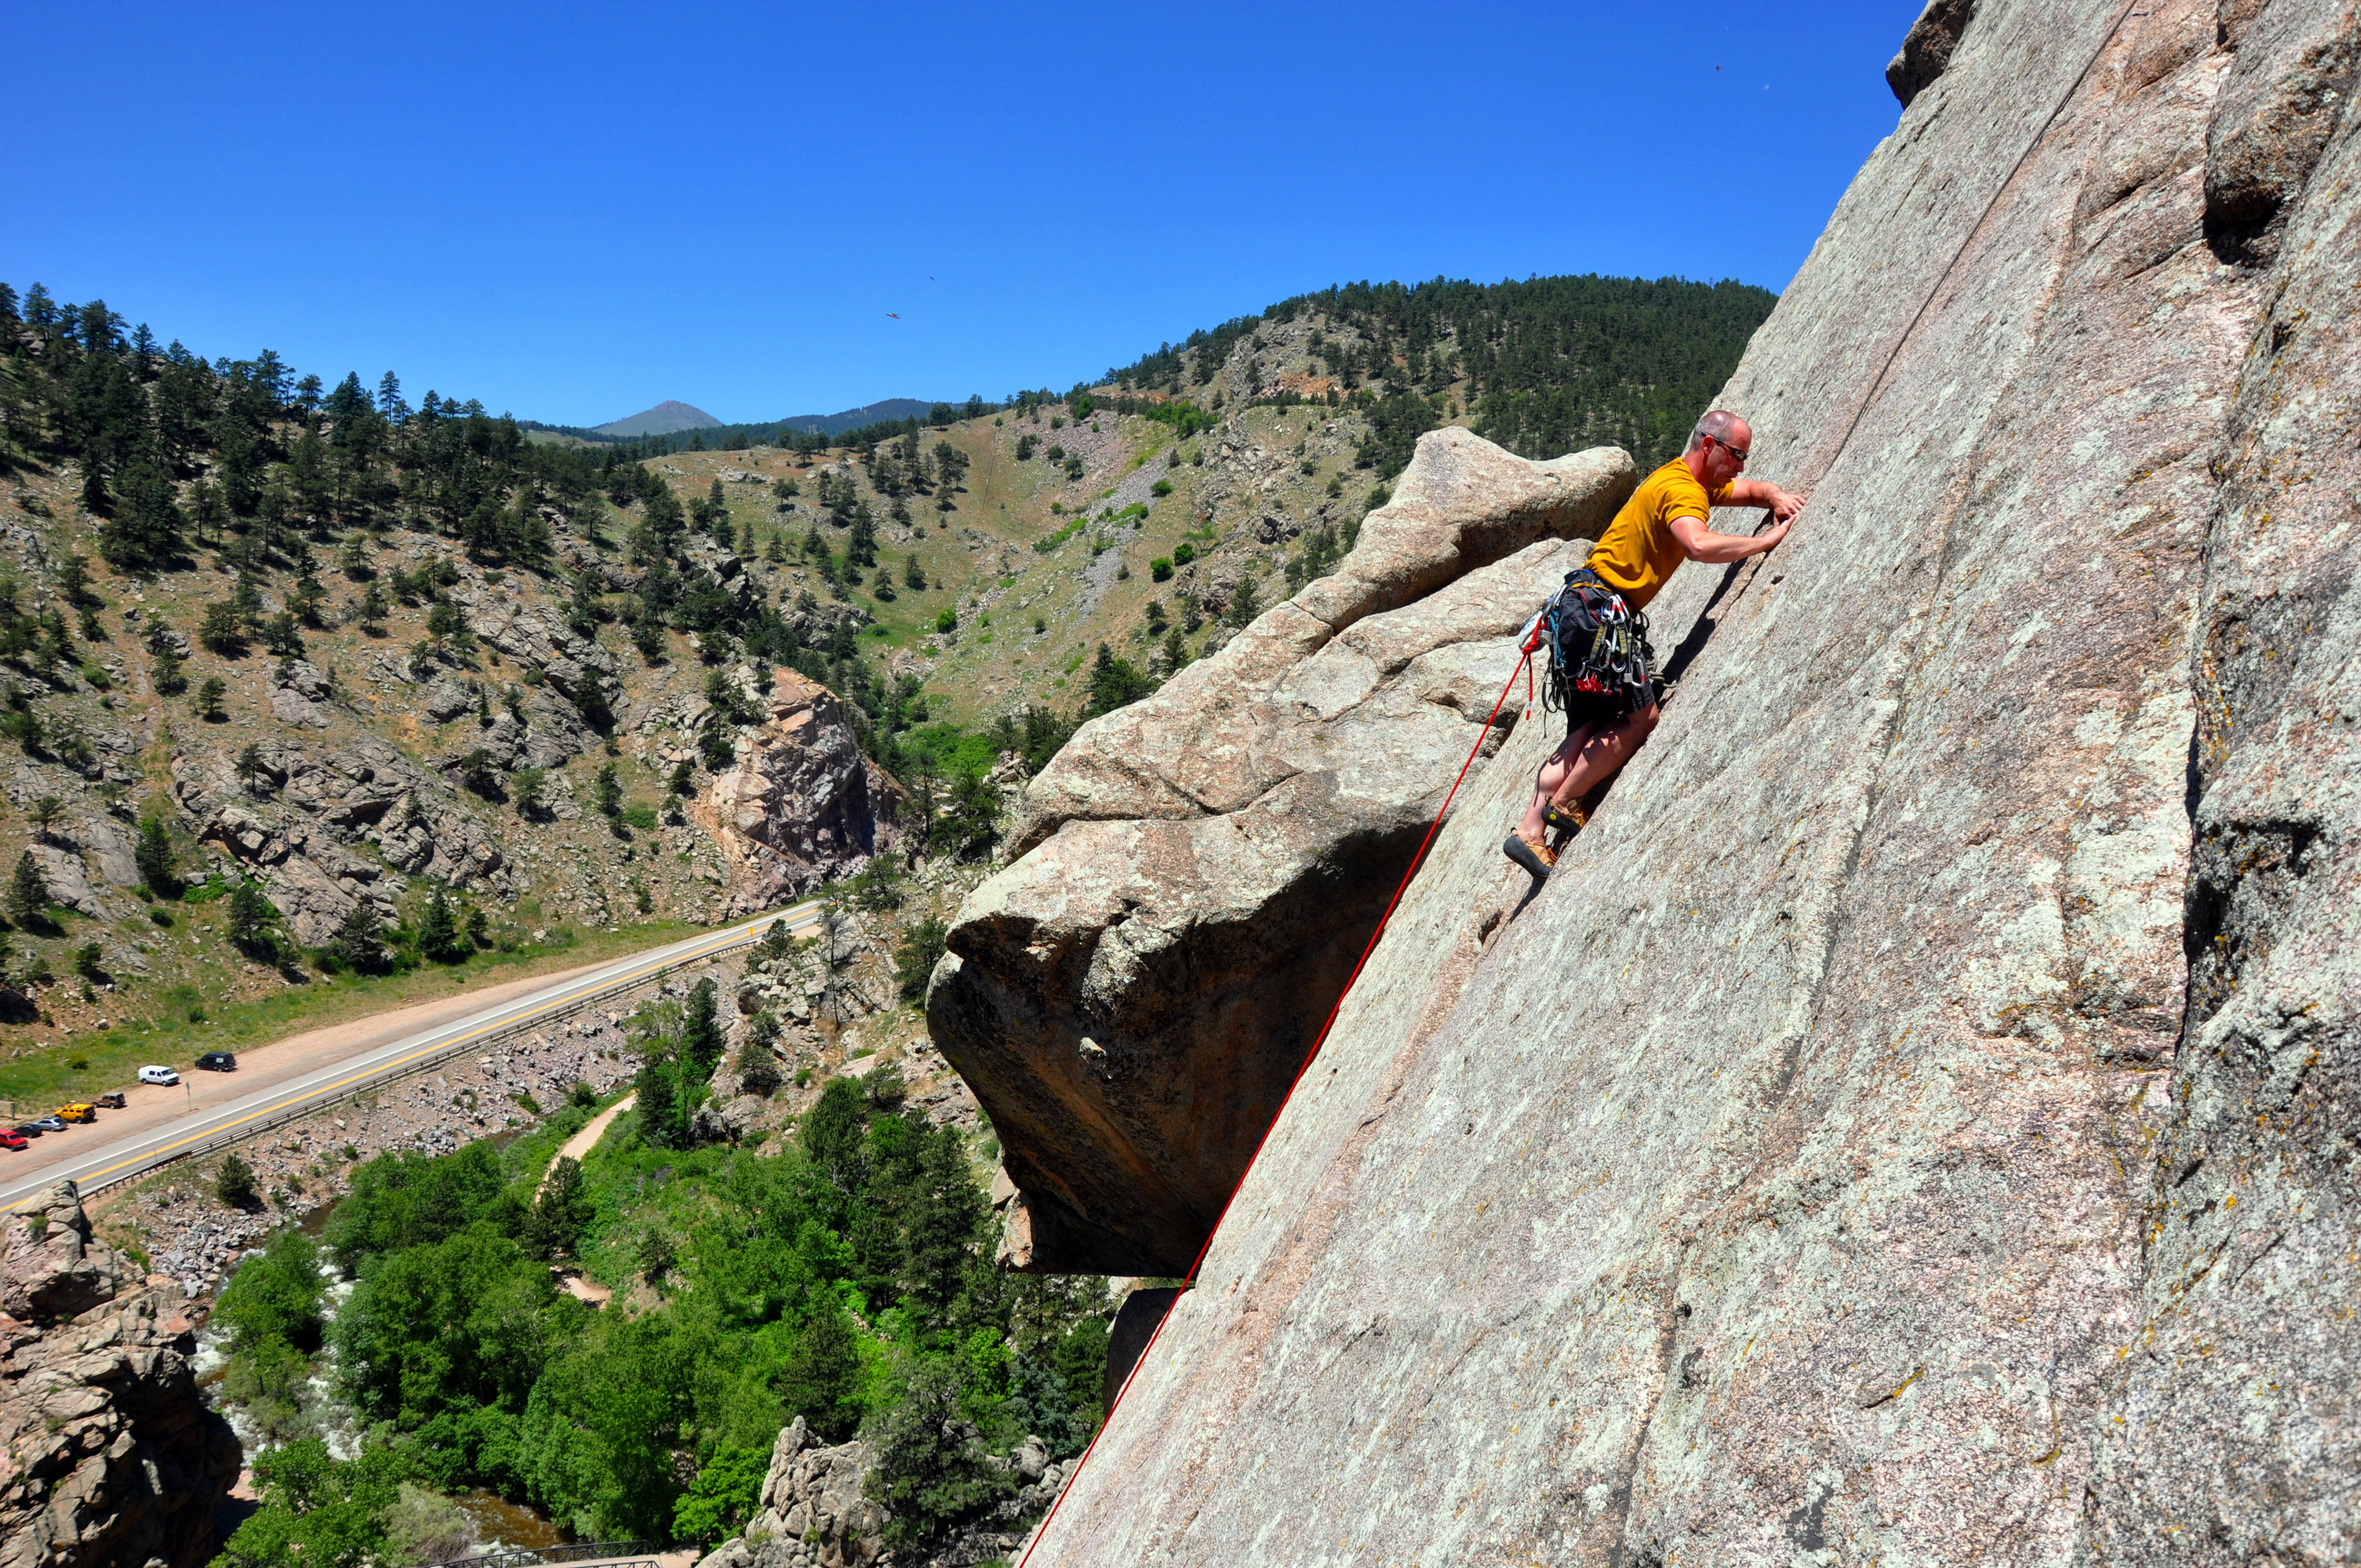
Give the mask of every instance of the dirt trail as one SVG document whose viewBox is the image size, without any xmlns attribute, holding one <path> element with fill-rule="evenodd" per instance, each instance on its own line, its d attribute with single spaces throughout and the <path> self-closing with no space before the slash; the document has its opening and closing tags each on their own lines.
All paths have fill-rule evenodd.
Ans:
<svg viewBox="0 0 2361 1568">
<path fill-rule="evenodd" d="M 566 1142 L 553 1157 L 536 1190 L 545 1186 L 557 1159 L 570 1157 L 579 1161 L 598 1143 L 612 1122 L 620 1115 L 632 1107 L 636 1100 L 636 1091 L 627 1095 L 602 1112 Z"/>
<path fill-rule="evenodd" d="M 560 1147 L 536 1189 L 544 1188 L 558 1158 L 570 1157 L 579 1161 L 597 1146 L 615 1119 L 636 1103 L 635 1091 L 599 1113 Z M 603 1307 L 613 1295 L 611 1288 L 586 1279 L 577 1272 L 567 1270 L 558 1273 L 559 1286 L 570 1294 L 594 1307 Z"/>
</svg>

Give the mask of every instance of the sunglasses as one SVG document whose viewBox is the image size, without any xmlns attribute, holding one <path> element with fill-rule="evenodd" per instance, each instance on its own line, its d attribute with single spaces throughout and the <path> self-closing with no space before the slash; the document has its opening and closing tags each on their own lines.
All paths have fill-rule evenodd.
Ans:
<svg viewBox="0 0 2361 1568">
<path fill-rule="evenodd" d="M 1750 455 L 1749 451 L 1741 450 L 1719 439 L 1709 435 L 1701 435 L 1701 439 L 1721 447 L 1726 452 L 1742 467 L 1747 463 Z"/>
</svg>

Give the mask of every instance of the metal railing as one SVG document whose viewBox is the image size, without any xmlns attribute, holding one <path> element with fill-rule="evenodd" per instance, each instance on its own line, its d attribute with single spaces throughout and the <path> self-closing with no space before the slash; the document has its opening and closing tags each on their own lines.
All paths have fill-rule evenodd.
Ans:
<svg viewBox="0 0 2361 1568">
<path fill-rule="evenodd" d="M 467 1557 L 423 1566 L 426 1568 L 536 1568 L 540 1565 L 586 1562 L 603 1559 L 635 1559 L 653 1564 L 656 1544 L 649 1540 L 619 1541 L 580 1542 L 539 1549 L 518 1549 Z"/>
</svg>

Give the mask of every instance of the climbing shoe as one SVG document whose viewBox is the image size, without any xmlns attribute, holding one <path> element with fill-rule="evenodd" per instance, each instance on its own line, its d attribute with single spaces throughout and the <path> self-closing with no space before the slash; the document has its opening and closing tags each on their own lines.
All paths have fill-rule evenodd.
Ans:
<svg viewBox="0 0 2361 1568">
<path fill-rule="evenodd" d="M 1533 843 L 1522 838 L 1520 834 L 1513 833 L 1505 839 L 1502 847 L 1504 854 L 1537 882 L 1545 881 L 1558 856 L 1543 844 Z"/>
<path fill-rule="evenodd" d="M 1578 800 L 1563 808 L 1552 803 L 1544 808 L 1544 831 L 1560 833 L 1560 847 L 1587 826 L 1587 816 Z"/>
</svg>

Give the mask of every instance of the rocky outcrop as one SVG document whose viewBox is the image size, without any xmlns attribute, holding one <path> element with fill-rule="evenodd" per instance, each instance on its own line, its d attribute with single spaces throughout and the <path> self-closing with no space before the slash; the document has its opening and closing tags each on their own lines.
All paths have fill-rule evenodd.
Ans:
<svg viewBox="0 0 2361 1568">
<path fill-rule="evenodd" d="M 741 1537 L 727 1541 L 699 1561 L 697 1568 L 858 1568 L 873 1563 L 913 1568 L 965 1568 L 1012 1554 L 1030 1538 L 1020 1533 L 1024 1522 L 1045 1513 L 1073 1470 L 1074 1461 L 1052 1463 L 1039 1438 L 1029 1435 L 1013 1455 L 987 1460 L 1013 1475 L 1017 1489 L 979 1521 L 928 1554 L 885 1551 L 881 1541 L 889 1516 L 866 1492 L 877 1458 L 869 1443 L 858 1440 L 832 1447 L 817 1447 L 801 1417 L 778 1435 L 758 1502 L 759 1511 Z"/>
<path fill-rule="evenodd" d="M 332 750 L 268 739 L 256 745 L 261 773 L 241 778 L 233 759 L 222 753 L 181 752 L 172 759 L 173 797 L 200 837 L 216 842 L 258 880 L 297 938 L 309 946 L 325 942 L 357 900 L 368 899 L 391 917 L 392 894 L 383 868 L 429 876 L 457 886 L 505 893 L 511 885 L 507 856 L 494 837 L 457 804 L 452 789 L 384 741 L 363 736 Z M 384 865 L 353 847 L 374 843 Z"/>
<path fill-rule="evenodd" d="M 887 1518 L 880 1506 L 864 1495 L 864 1485 L 875 1463 L 869 1445 L 858 1440 L 830 1448 L 815 1445 L 801 1417 L 778 1435 L 758 1500 L 759 1511 L 742 1536 L 726 1542 L 700 1561 L 699 1568 L 852 1568 L 876 1561 L 883 1550 L 881 1537 Z"/>
<path fill-rule="evenodd" d="M 237 1477 L 243 1456 L 233 1432 L 203 1402 L 191 1370 L 195 1336 L 181 1290 L 169 1280 L 143 1281 L 130 1260 L 94 1241 L 72 1184 L 61 1182 L 40 1205 L 6 1221 L 6 1252 L 0 1266 L 0 1563 L 5 1568 L 196 1568 L 214 1555 L 213 1513 Z"/>
<path fill-rule="evenodd" d="M 1926 87 L 1942 74 L 1975 12 L 1977 0 L 1930 0 L 1924 12 L 1909 30 L 1900 49 L 1885 68 L 1885 80 L 1905 109 Z"/>
<path fill-rule="evenodd" d="M 893 823 L 900 795 L 897 785 L 862 753 L 843 705 L 834 693 L 789 668 L 774 672 L 765 723 L 742 731 L 733 767 L 716 776 L 692 811 L 720 849 L 730 870 L 725 919 L 780 906 L 827 880 L 859 872 L 869 859 L 895 841 Z"/>
<path fill-rule="evenodd" d="M 1982 0 L 1953 52 L 1872 156 L 1721 398 L 1754 421 L 1753 468 L 1813 498 L 1782 551 L 1736 569 L 1684 568 L 1651 612 L 1683 678 L 1661 726 L 1532 902 L 1497 846 L 1550 734 L 1521 725 L 1471 784 L 1032 1562 L 1044 1564 L 1353 1561 L 1617 1563 L 2335 1563 L 2361 1533 L 2361 1339 L 2350 1328 L 2361 1246 L 2361 609 L 2355 300 L 2361 295 L 2361 126 L 2319 51 L 2264 40 L 2352 38 L 2352 11 L 2311 0 L 2218 6 Z M 2251 111 L 2277 91 L 2317 102 L 2329 133 L 2263 116 L 2318 156 L 2285 160 L 2268 233 L 2228 235 L 2208 207 Z M 1094 1001 L 1118 1011 L 1151 989 L 1109 965 Z M 1076 883 L 1129 875 L 1112 852 Z"/>
<path fill-rule="evenodd" d="M 271 713 L 280 722 L 293 727 L 327 729 L 332 720 L 324 705 L 334 697 L 333 686 L 324 674 L 306 660 L 289 657 L 275 667 L 270 679 L 269 698 Z"/>
<path fill-rule="evenodd" d="M 1567 536 L 1597 532 L 1634 484 L 1630 459 L 1615 450 L 1531 464 L 1455 428 L 1425 437 L 1392 505 L 1371 517 L 1342 571 L 1311 585 L 1152 696 L 1085 726 L 1027 791 L 1013 840 L 1029 852 L 964 901 L 928 996 L 929 1030 L 990 1114 L 1019 1196 L 1009 1207 L 1003 1255 L 1021 1269 L 1140 1275 L 1185 1273 L 1265 1128 L 1518 659 L 1515 635 L 1536 604 L 1585 554 Z M 1488 751 L 1516 725 L 1522 692 L 1499 714 Z"/>
<path fill-rule="evenodd" d="M 577 631 L 550 606 L 527 604 L 510 592 L 489 587 L 473 587 L 461 593 L 469 629 L 486 644 L 544 675 L 570 704 L 585 670 L 596 670 L 611 690 L 619 672 L 613 655 L 591 636 Z M 576 712 L 572 721 L 579 726 L 581 717 Z M 438 713 L 438 719 L 454 716 Z"/>
</svg>

